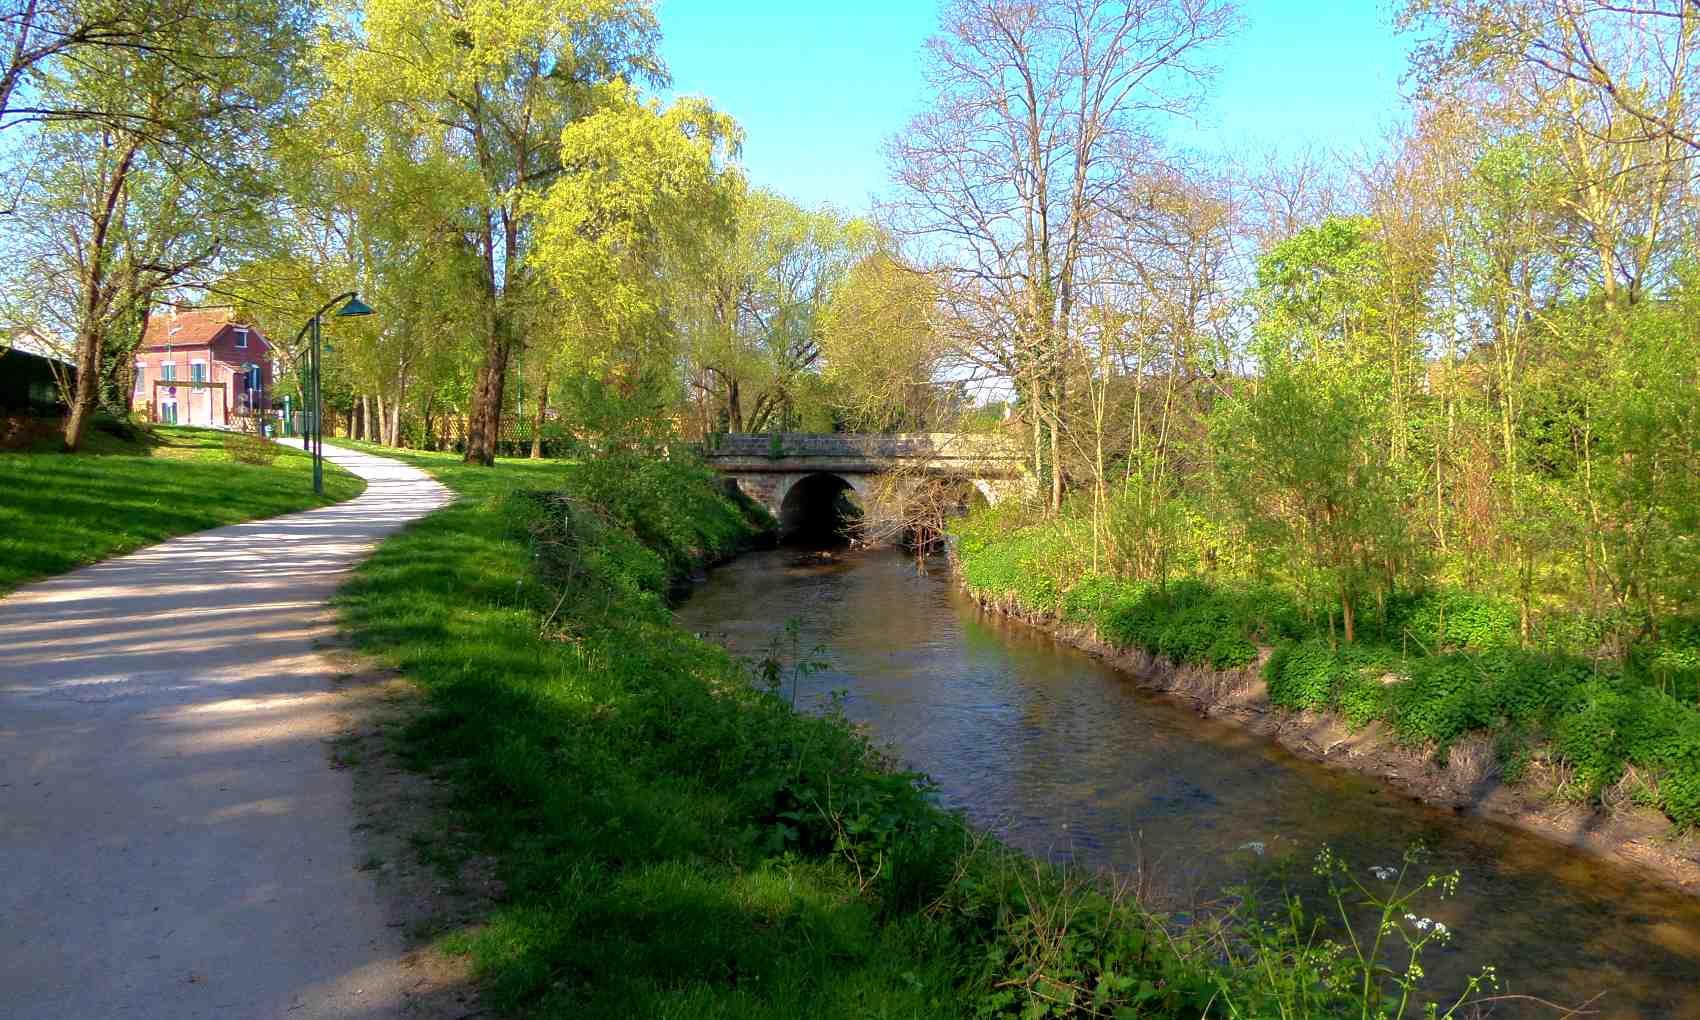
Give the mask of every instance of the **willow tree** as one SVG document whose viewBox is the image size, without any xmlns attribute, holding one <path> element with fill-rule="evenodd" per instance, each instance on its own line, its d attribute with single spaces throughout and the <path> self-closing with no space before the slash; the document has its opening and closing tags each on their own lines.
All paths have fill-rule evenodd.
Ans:
<svg viewBox="0 0 1700 1020">
<path fill-rule="evenodd" d="M 346 45 L 330 71 L 336 84 L 404 111 L 434 147 L 465 166 L 481 189 L 458 227 L 464 242 L 476 255 L 480 354 L 468 422 L 466 462 L 492 464 L 501 429 L 506 379 L 511 358 L 524 341 L 520 333 L 538 201 L 562 171 L 562 132 L 598 112 L 602 90 L 614 83 L 661 86 L 668 80 L 657 50 L 660 33 L 652 5 L 645 0 L 373 0 L 345 24 Z"/>
<path fill-rule="evenodd" d="M 945 415 L 947 391 L 936 385 L 942 358 L 946 351 L 938 326 L 938 293 L 931 279 L 890 252 L 876 251 L 853 266 L 835 293 L 822 321 L 822 374 L 830 384 L 838 412 L 851 423 L 853 431 L 930 430 Z"/>
<path fill-rule="evenodd" d="M 1068 368 L 1077 340 L 1077 322 L 1105 264 L 1096 257 L 1114 223 L 1109 211 L 1128 191 L 1127 183 L 1141 172 L 1149 134 L 1194 106 L 1211 71 L 1204 61 L 1209 45 L 1225 37 L 1235 25 L 1234 7 L 1225 0 L 1039 0 L 1027 4 L 992 0 L 955 0 L 945 5 L 940 32 L 926 47 L 927 106 L 887 147 L 897 190 L 891 219 L 935 271 L 943 302 L 957 323 L 952 332 L 960 363 L 1015 388 L 1032 426 L 1036 474 L 1049 462 L 1050 505 L 1060 508 L 1063 486 L 1061 451 Z"/>
<path fill-rule="evenodd" d="M 818 371 L 825 311 L 853 266 L 872 250 L 876 234 L 868 223 L 828 207 L 808 209 L 771 192 L 757 190 L 740 197 L 736 209 L 736 229 L 729 243 L 712 252 L 700 275 L 678 275 L 675 299 L 687 343 L 687 382 L 693 402 L 701 409 L 703 431 L 755 432 L 792 427 L 806 386 Z"/>
<path fill-rule="evenodd" d="M 669 277 L 699 278 L 714 251 L 730 240 L 737 199 L 745 185 L 732 161 L 741 137 L 736 123 L 701 99 L 682 99 L 667 108 L 643 99 L 628 85 L 611 85 L 596 89 L 594 111 L 564 129 L 558 142 L 562 169 L 538 201 L 532 265 L 559 300 L 560 361 L 569 368 L 566 390 L 609 439 L 655 439 L 668 423 L 659 411 L 678 359 L 677 328 L 670 304 Z"/>
</svg>

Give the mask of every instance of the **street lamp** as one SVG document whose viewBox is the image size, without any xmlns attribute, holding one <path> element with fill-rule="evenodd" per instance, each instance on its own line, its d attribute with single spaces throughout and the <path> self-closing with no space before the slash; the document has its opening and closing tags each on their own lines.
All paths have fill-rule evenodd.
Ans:
<svg viewBox="0 0 1700 1020">
<path fill-rule="evenodd" d="M 372 315 L 374 310 L 359 300 L 356 292 L 350 291 L 333 298 L 317 311 L 297 335 L 296 345 L 309 333 L 307 386 L 312 390 L 310 398 L 304 391 L 303 410 L 304 416 L 311 407 L 311 422 L 303 430 L 303 450 L 311 449 L 313 458 L 313 486 L 316 494 L 323 495 L 322 412 L 321 365 L 323 347 L 321 321 L 322 315 L 340 302 L 347 301 L 333 313 L 334 317 L 350 317 Z"/>
</svg>

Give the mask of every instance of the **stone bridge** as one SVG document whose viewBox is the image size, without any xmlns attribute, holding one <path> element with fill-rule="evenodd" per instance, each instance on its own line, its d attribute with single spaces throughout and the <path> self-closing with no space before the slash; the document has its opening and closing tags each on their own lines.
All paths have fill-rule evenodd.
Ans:
<svg viewBox="0 0 1700 1020">
<path fill-rule="evenodd" d="M 867 507 L 874 493 L 874 479 L 895 472 L 908 481 L 928 477 L 958 479 L 968 484 L 989 503 L 1030 490 L 1032 481 L 1021 451 L 1001 435 L 926 433 L 895 434 L 737 433 L 710 435 L 703 448 L 708 464 L 731 480 L 744 493 L 767 508 L 779 520 L 782 534 L 790 534 L 831 509 L 840 496 L 848 494 L 858 506 Z"/>
</svg>

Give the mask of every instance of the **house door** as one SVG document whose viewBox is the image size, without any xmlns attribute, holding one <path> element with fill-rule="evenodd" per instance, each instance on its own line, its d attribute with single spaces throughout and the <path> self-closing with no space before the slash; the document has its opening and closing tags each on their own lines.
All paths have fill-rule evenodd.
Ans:
<svg viewBox="0 0 1700 1020">
<path fill-rule="evenodd" d="M 158 417 L 162 424 L 178 424 L 178 404 L 175 397 L 167 397 L 160 401 Z"/>
</svg>

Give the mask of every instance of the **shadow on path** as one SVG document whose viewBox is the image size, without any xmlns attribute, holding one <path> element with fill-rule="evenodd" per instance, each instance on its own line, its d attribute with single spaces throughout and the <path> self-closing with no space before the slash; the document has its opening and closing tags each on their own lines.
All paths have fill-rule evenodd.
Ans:
<svg viewBox="0 0 1700 1020">
<path fill-rule="evenodd" d="M 350 569 L 389 533 L 450 501 L 450 493 L 417 469 L 367 454 L 327 447 L 326 457 L 369 481 L 364 495 L 343 504 L 189 535 L 21 589 L 0 602 L 0 874 L 7 876 L 0 892 L 0 986 L 11 1017 L 379 1017 L 396 1015 L 405 1000 L 402 933 L 388 927 L 369 878 L 356 869 L 350 779 L 331 767 L 325 744 L 336 732 L 330 666 L 315 648 L 335 632 L 330 599 Z"/>
</svg>

